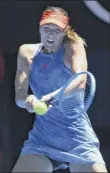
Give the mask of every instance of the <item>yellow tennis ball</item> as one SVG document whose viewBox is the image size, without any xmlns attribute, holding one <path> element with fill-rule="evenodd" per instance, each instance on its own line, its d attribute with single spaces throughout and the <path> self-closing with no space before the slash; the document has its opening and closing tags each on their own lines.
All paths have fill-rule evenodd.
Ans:
<svg viewBox="0 0 110 173">
<path fill-rule="evenodd" d="M 48 109 L 48 105 L 47 107 L 46 103 L 39 101 L 38 101 L 36 105 L 33 107 L 35 108 L 33 108 L 35 113 L 39 115 L 43 115 L 47 113 Z"/>
</svg>

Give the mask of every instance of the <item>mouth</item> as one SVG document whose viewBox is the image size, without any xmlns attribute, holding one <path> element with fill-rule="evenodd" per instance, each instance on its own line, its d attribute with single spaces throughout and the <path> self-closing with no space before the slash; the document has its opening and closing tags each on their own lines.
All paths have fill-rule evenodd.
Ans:
<svg viewBox="0 0 110 173">
<path fill-rule="evenodd" d="M 54 43 L 54 40 L 48 40 L 46 41 L 50 44 Z"/>
</svg>

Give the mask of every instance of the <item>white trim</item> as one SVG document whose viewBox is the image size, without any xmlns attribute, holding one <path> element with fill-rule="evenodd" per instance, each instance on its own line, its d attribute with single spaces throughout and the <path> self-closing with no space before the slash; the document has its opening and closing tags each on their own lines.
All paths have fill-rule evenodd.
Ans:
<svg viewBox="0 0 110 173">
<path fill-rule="evenodd" d="M 89 10 L 100 19 L 109 24 L 110 24 L 110 12 L 103 7 L 98 1 L 94 0 L 83 0 L 84 3 Z"/>
</svg>

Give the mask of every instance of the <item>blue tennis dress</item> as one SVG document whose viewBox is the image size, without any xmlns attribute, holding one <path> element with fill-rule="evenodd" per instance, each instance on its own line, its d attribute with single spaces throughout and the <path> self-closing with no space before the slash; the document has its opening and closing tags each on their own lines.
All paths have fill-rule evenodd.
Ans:
<svg viewBox="0 0 110 173">
<path fill-rule="evenodd" d="M 57 108 L 53 106 L 53 107 L 49 109 L 45 116 L 36 116 L 36 118 L 32 129 L 29 133 L 28 140 L 25 141 L 20 155 L 31 154 L 43 154 L 50 158 L 54 166 L 54 170 L 60 168 L 67 168 L 69 163 L 84 164 L 90 164 L 94 163 L 105 164 L 99 150 L 99 141 L 96 135 L 93 130 L 89 119 L 86 113 L 82 108 L 84 104 L 84 90 L 82 90 L 76 94 L 75 99 L 78 103 L 78 107 L 74 107 L 74 111 L 73 111 L 68 114 L 64 116 Z M 31 70 L 30 77 L 30 86 L 32 90 L 34 95 L 39 99 L 43 96 L 56 90 L 63 86 L 73 74 L 64 66 L 63 57 L 64 49 L 62 45 L 57 53 L 51 54 L 45 54 L 41 51 L 42 43 L 39 47 L 39 52 L 37 52 L 34 58 Z"/>
</svg>

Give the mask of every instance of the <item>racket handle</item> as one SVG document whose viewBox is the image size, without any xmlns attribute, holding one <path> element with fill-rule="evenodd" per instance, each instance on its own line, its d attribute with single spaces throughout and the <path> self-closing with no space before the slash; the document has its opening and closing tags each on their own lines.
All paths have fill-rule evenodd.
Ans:
<svg viewBox="0 0 110 173">
<path fill-rule="evenodd" d="M 48 107 L 51 103 L 53 106 L 52 101 L 54 98 L 50 98 L 52 99 L 45 101 L 45 102 Z"/>
</svg>

